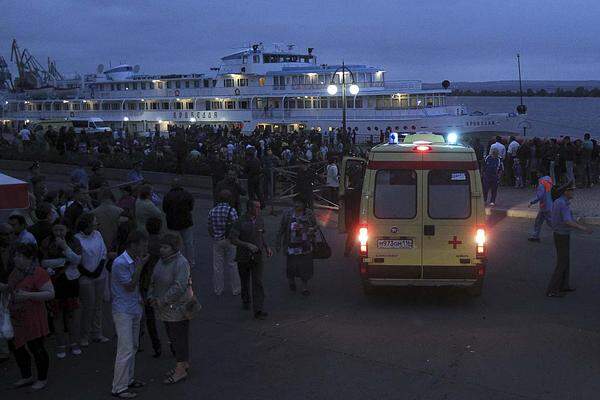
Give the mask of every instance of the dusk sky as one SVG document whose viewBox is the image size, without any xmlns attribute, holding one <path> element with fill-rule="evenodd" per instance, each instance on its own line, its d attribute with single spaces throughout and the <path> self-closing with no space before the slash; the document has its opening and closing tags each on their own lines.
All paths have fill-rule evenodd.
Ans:
<svg viewBox="0 0 600 400">
<path fill-rule="evenodd" d="M 519 0 L 492 1 L 488 0 L 430 0 L 425 2 L 380 0 L 360 1 L 271 1 L 265 0 L 173 1 L 60 1 L 1 0 L 0 21 L 0 53 L 9 61 L 11 38 L 16 38 L 21 48 L 28 48 L 43 64 L 49 55 L 56 60 L 60 71 L 65 74 L 94 72 L 98 64 L 140 63 L 142 73 L 175 73 L 206 72 L 210 66 L 218 66 L 219 58 L 252 42 L 296 44 L 299 48 L 314 47 L 319 63 L 359 63 L 384 67 L 389 79 L 420 79 L 427 82 L 437 82 L 443 79 L 458 81 L 502 80 L 517 78 L 515 54 L 521 52 L 525 79 L 583 80 L 600 78 L 600 23 L 600 2 L 591 0 Z"/>
</svg>

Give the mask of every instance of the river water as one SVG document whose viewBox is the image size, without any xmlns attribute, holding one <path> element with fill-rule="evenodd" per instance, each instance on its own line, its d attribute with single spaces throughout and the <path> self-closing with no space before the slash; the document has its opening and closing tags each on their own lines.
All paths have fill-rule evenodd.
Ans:
<svg viewBox="0 0 600 400">
<path fill-rule="evenodd" d="M 527 120 L 530 126 L 527 130 L 527 137 L 557 137 L 568 135 L 575 137 L 583 137 L 584 132 L 589 132 L 596 138 L 600 137 L 600 98 L 565 98 L 543 97 L 524 97 L 524 104 L 528 107 Z M 453 105 L 460 104 L 467 106 L 469 112 L 480 111 L 485 113 L 500 112 L 516 112 L 516 107 L 519 103 L 519 97 L 476 97 L 466 96 L 460 97 L 448 96 L 449 103 Z"/>
</svg>

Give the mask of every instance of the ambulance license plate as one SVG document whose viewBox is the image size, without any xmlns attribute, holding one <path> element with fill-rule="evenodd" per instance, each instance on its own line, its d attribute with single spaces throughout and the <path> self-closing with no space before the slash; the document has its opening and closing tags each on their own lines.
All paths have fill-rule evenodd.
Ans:
<svg viewBox="0 0 600 400">
<path fill-rule="evenodd" d="M 377 239 L 377 247 L 381 249 L 413 249 L 413 239 Z"/>
</svg>

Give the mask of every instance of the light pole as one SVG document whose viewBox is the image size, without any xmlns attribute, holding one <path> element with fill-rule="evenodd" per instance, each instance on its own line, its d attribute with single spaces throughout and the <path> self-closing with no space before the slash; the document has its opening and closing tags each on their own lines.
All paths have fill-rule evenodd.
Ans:
<svg viewBox="0 0 600 400">
<path fill-rule="evenodd" d="M 347 133 L 347 128 L 346 109 L 347 105 L 346 100 L 346 94 L 348 90 L 352 96 L 356 96 L 359 92 L 359 86 L 356 84 L 354 76 L 351 70 L 345 66 L 344 61 L 341 67 L 338 67 L 334 73 L 331 78 L 330 83 L 327 88 L 328 94 L 332 96 L 336 95 L 338 91 L 338 88 L 335 82 L 335 77 L 340 71 L 342 74 L 341 84 L 342 100 L 342 127 L 345 136 Z M 351 82 L 347 88 L 346 75 L 347 72 L 351 76 Z"/>
</svg>

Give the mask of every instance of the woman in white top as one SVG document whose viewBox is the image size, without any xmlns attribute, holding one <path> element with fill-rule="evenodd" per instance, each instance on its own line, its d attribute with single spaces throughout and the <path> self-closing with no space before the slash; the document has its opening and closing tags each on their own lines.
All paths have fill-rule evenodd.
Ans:
<svg viewBox="0 0 600 400">
<path fill-rule="evenodd" d="M 108 274 L 105 267 L 107 252 L 102 235 L 96 230 L 97 224 L 96 217 L 90 213 L 85 213 L 78 219 L 77 226 L 78 232 L 75 236 L 81 244 L 81 262 L 78 269 L 81 274 L 79 281 L 79 292 L 82 308 L 81 339 L 81 345 L 85 347 L 89 345 L 90 339 L 95 342 L 106 343 L 109 339 L 102 335 L 102 305 Z"/>
</svg>

